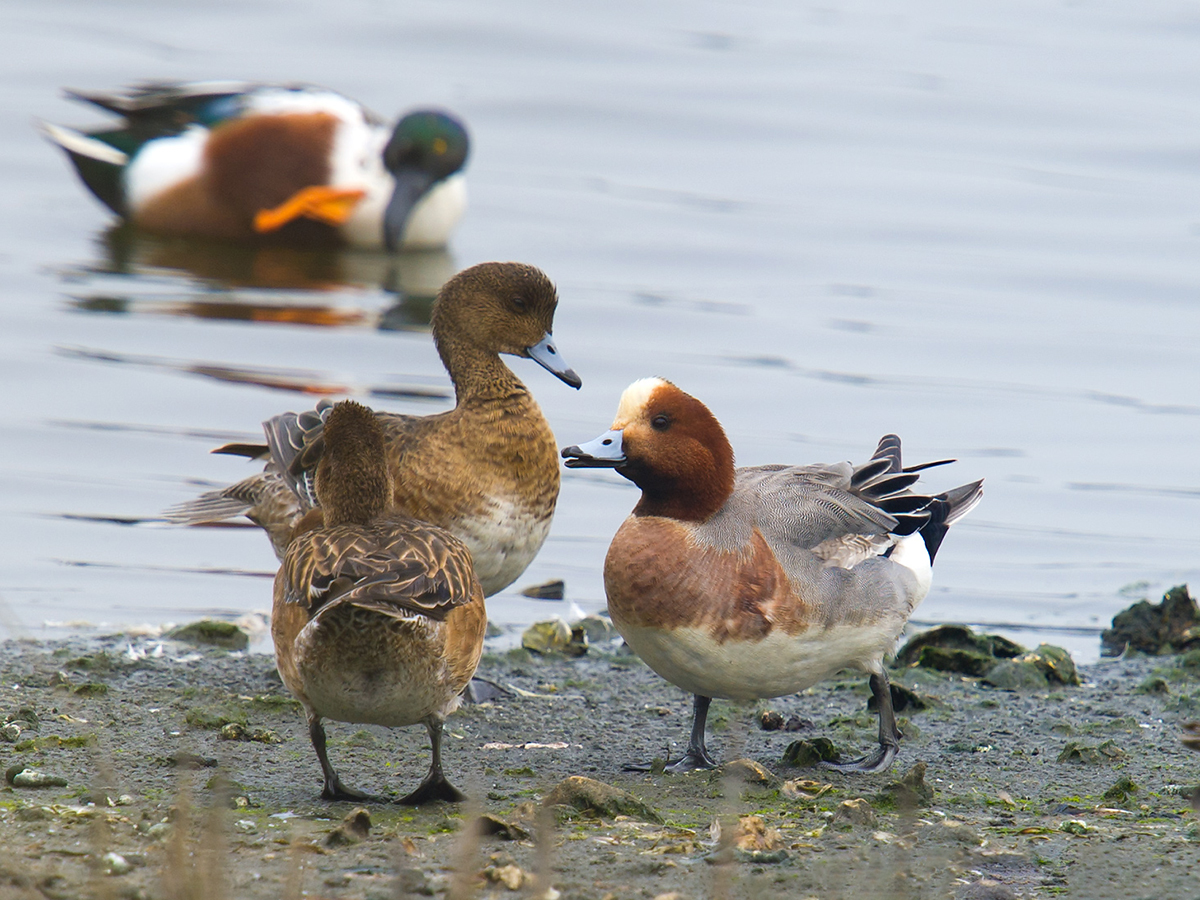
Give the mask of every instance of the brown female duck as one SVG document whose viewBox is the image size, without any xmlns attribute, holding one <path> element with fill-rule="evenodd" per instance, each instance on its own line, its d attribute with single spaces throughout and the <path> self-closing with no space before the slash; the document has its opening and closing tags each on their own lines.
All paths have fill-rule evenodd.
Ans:
<svg viewBox="0 0 1200 900">
<path fill-rule="evenodd" d="M 502 353 L 533 359 L 576 389 L 581 379 L 560 359 L 551 334 L 558 296 L 553 285 L 540 269 L 517 263 L 484 263 L 461 272 L 444 285 L 433 308 L 432 333 L 438 352 L 455 386 L 456 406 L 447 412 L 423 417 L 376 412 L 383 431 L 396 508 L 451 531 L 469 546 L 485 595 L 494 594 L 514 581 L 534 558 L 548 534 L 559 490 L 557 449 L 553 433 L 528 389 L 499 358 Z M 301 511 L 294 488 L 304 492 L 323 450 L 323 421 L 331 406 L 324 403 L 313 412 L 282 414 L 264 423 L 269 445 L 230 445 L 220 450 L 271 459 L 264 472 L 166 511 L 167 519 L 195 525 L 245 514 L 268 531 L 278 556 L 282 556 Z"/>
<path fill-rule="evenodd" d="M 385 435 L 376 413 L 350 400 L 333 406 L 324 422 L 324 451 L 315 472 L 315 493 L 322 507 L 301 518 L 275 580 L 272 628 L 280 676 L 306 710 L 310 736 L 324 775 L 323 799 L 359 799 L 366 796 L 343 785 L 327 756 L 323 718 L 393 727 L 424 723 L 431 739 L 432 757 L 429 773 L 417 789 L 397 802 L 414 805 L 433 800 L 459 801 L 464 796 L 443 776 L 440 751 L 443 721 L 455 708 L 479 661 L 487 620 L 482 590 L 473 573 L 470 553 L 463 543 L 444 530 L 388 510 L 394 489 L 386 455 Z"/>
</svg>

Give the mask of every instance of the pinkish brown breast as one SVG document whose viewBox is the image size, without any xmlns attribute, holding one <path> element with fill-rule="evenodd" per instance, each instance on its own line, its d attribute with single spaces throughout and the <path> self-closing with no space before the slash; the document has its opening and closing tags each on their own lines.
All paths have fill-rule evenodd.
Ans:
<svg viewBox="0 0 1200 900">
<path fill-rule="evenodd" d="M 789 581 L 761 534 L 755 529 L 748 544 L 739 551 L 723 551 L 695 543 L 690 525 L 666 518 L 630 516 L 620 528 L 608 551 L 604 573 L 610 614 L 619 631 L 622 625 L 669 630 L 684 627 L 707 629 L 715 641 L 759 641 L 777 628 L 792 636 L 814 625 L 813 607 L 793 592 Z"/>
</svg>

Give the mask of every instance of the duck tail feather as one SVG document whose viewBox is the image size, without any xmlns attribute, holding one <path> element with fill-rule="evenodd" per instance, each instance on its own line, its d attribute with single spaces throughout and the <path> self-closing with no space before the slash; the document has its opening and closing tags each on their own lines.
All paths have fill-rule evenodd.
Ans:
<svg viewBox="0 0 1200 900">
<path fill-rule="evenodd" d="M 982 479 L 950 490 L 934 497 L 927 508 L 929 519 L 920 529 L 931 563 L 934 559 L 942 541 L 953 523 L 961 519 L 979 503 L 983 494 Z"/>
</svg>

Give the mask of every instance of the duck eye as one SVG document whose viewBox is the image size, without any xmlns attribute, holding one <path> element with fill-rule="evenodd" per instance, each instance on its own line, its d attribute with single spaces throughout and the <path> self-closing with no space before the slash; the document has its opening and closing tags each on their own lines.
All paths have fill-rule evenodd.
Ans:
<svg viewBox="0 0 1200 900">
<path fill-rule="evenodd" d="M 520 310 L 526 309 L 527 305 L 526 299 L 522 296 L 518 295 L 514 295 L 510 300 L 510 302 L 515 309 Z"/>
<path fill-rule="evenodd" d="M 653 417 L 651 421 L 651 424 L 654 429 L 660 431 L 664 431 L 668 429 L 671 423 L 670 418 L 664 414 L 660 414 Z"/>
</svg>

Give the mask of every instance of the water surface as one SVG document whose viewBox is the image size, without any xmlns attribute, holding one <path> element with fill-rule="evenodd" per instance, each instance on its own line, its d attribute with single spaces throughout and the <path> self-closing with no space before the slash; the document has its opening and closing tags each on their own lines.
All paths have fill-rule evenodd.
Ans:
<svg viewBox="0 0 1200 900">
<path fill-rule="evenodd" d="M 0 4 L 0 367 L 8 390 L 0 481 L 0 633 L 42 635 L 63 628 L 162 622 L 267 609 L 274 561 L 265 538 L 249 529 L 177 529 L 143 523 L 166 506 L 249 473 L 248 464 L 205 452 L 221 440 L 253 438 L 262 419 L 331 392 L 411 414 L 445 409 L 451 390 L 423 326 L 437 281 L 456 269 L 487 259 L 518 259 L 542 266 L 559 286 L 558 347 L 586 382 L 577 394 L 529 362 L 513 360 L 566 445 L 606 429 L 622 388 L 639 376 L 664 375 L 707 402 L 726 426 L 741 464 L 864 459 L 883 432 L 900 432 L 910 460 L 957 456 L 957 466 L 928 473 L 935 486 L 987 478 L 985 502 L 946 539 L 920 620 L 992 623 L 1026 644 L 1049 638 L 1086 658 L 1097 653 L 1097 629 L 1130 600 L 1200 576 L 1200 76 L 1200 9 L 1181 2 L 953 4 L 637 3 L 222 3 L 54 2 Z M 61 86 L 103 90 L 145 78 L 305 80 L 340 89 L 388 116 L 418 104 L 453 108 L 471 125 L 470 211 L 448 254 L 392 259 L 372 254 L 253 253 L 130 238 L 119 231 L 30 124 L 34 116 L 77 126 L 102 119 L 60 97 Z M 550 541 L 517 586 L 563 577 L 569 601 L 587 610 L 603 608 L 602 554 L 636 494 L 613 473 L 568 471 Z M 515 624 L 565 608 L 508 592 L 488 602 L 495 620 Z"/>
</svg>

